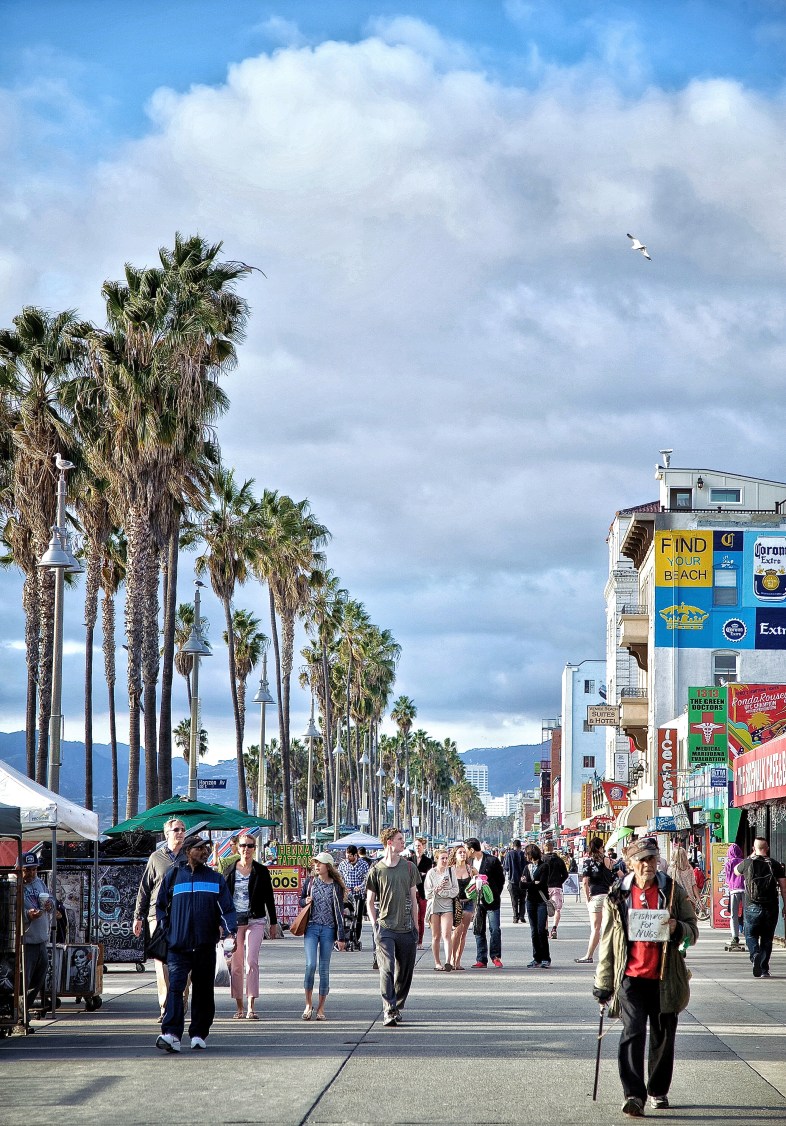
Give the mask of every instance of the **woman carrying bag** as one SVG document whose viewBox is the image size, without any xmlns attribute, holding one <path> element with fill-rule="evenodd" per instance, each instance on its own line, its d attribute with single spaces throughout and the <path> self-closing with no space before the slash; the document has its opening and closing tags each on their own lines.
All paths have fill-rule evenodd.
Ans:
<svg viewBox="0 0 786 1126">
<path fill-rule="evenodd" d="M 304 986 L 306 1004 L 302 1016 L 303 1021 L 310 1021 L 312 1017 L 313 987 L 318 963 L 319 969 L 319 997 L 316 1018 L 320 1022 L 326 1020 L 324 1008 L 329 990 L 329 971 L 331 954 L 336 940 L 341 951 L 345 948 L 345 931 L 343 907 L 346 890 L 343 880 L 330 853 L 322 851 L 313 860 L 313 875 L 305 881 L 300 900 L 300 908 L 310 907 L 309 917 L 304 938 L 304 947 L 306 959 Z"/>
<path fill-rule="evenodd" d="M 238 921 L 237 944 L 229 966 L 231 993 L 237 1007 L 234 1019 L 244 1019 L 244 975 L 248 1001 L 247 1020 L 258 1020 L 254 1003 L 259 995 L 259 953 L 264 934 L 266 917 L 269 921 L 271 938 L 277 937 L 277 917 L 271 877 L 268 869 L 253 859 L 256 844 L 253 838 L 242 836 L 238 842 L 239 858 L 229 869 L 225 878 L 234 902 Z"/>
<path fill-rule="evenodd" d="M 474 874 L 468 863 L 468 853 L 465 845 L 459 844 L 454 849 L 449 861 L 449 866 L 456 876 L 458 887 L 458 895 L 454 902 L 454 928 L 452 933 L 450 962 L 454 970 L 463 972 L 464 968 L 461 963 L 468 930 L 472 922 L 475 906 L 467 893 L 468 886 Z"/>
<path fill-rule="evenodd" d="M 435 867 L 427 872 L 424 882 L 424 887 L 427 903 L 425 921 L 431 925 L 432 935 L 432 950 L 435 962 L 434 971 L 450 971 L 453 967 L 450 960 L 451 954 L 451 938 L 454 916 L 454 902 L 459 892 L 459 886 L 454 870 L 448 866 L 449 855 L 447 849 L 440 849 L 435 852 Z M 444 943 L 445 955 L 444 964 L 440 960 L 440 944 Z"/>
</svg>

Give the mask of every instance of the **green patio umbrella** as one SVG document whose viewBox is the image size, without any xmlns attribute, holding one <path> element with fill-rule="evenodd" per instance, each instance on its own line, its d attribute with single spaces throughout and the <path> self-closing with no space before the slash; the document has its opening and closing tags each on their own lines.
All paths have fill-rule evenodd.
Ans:
<svg viewBox="0 0 786 1126">
<path fill-rule="evenodd" d="M 119 835 L 130 832 L 138 831 L 161 832 L 165 822 L 173 816 L 180 818 L 188 829 L 197 824 L 202 825 L 208 830 L 232 830 L 257 827 L 272 827 L 278 825 L 278 821 L 262 818 L 222 805 L 193 801 L 189 801 L 186 797 L 175 796 L 106 830 L 107 835 Z"/>
</svg>

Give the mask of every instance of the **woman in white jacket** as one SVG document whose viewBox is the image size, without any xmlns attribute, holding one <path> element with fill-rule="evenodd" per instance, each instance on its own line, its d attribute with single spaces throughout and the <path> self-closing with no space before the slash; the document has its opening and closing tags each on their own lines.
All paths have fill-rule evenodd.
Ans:
<svg viewBox="0 0 786 1126">
<path fill-rule="evenodd" d="M 450 959 L 450 950 L 454 911 L 454 902 L 459 890 L 458 883 L 454 870 L 448 866 L 449 855 L 447 849 L 439 849 L 434 853 L 435 867 L 429 870 L 425 877 L 424 888 L 427 903 L 425 921 L 430 924 L 432 932 L 432 950 L 435 962 L 435 971 L 449 971 L 453 969 Z M 445 954 L 444 963 L 440 958 L 440 943 L 444 943 Z"/>
</svg>

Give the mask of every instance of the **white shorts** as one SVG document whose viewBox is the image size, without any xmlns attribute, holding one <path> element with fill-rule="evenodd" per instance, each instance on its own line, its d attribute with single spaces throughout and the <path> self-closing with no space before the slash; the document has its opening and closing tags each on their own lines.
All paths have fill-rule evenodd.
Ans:
<svg viewBox="0 0 786 1126">
<path fill-rule="evenodd" d="M 607 893 L 600 893 L 602 894 L 592 895 L 587 904 L 589 914 L 594 914 L 602 912 L 605 901 L 607 897 Z"/>
</svg>

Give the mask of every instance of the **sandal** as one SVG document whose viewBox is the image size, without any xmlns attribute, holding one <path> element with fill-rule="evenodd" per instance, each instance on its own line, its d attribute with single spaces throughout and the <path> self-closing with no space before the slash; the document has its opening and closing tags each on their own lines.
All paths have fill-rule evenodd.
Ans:
<svg viewBox="0 0 786 1126">
<path fill-rule="evenodd" d="M 246 1015 L 246 1019 L 254 1021 L 259 1021 L 259 1016 L 253 1011 L 249 1011 Z"/>
<path fill-rule="evenodd" d="M 244 1019 L 244 1012 L 241 1010 L 237 1010 L 232 1019 L 239 1020 Z"/>
<path fill-rule="evenodd" d="M 302 1020 L 306 1021 L 310 1021 L 312 1018 L 312 1007 L 306 1007 L 303 1012 L 302 1016 Z"/>
<path fill-rule="evenodd" d="M 444 967 L 440 964 L 436 964 L 434 967 L 434 971 L 437 972 L 443 971 Z"/>
<path fill-rule="evenodd" d="M 324 1012 L 320 1013 L 321 1012 L 317 1012 L 316 1016 L 316 1020 L 319 1021 L 325 1021 L 328 1019 L 327 1018 Z"/>
</svg>

